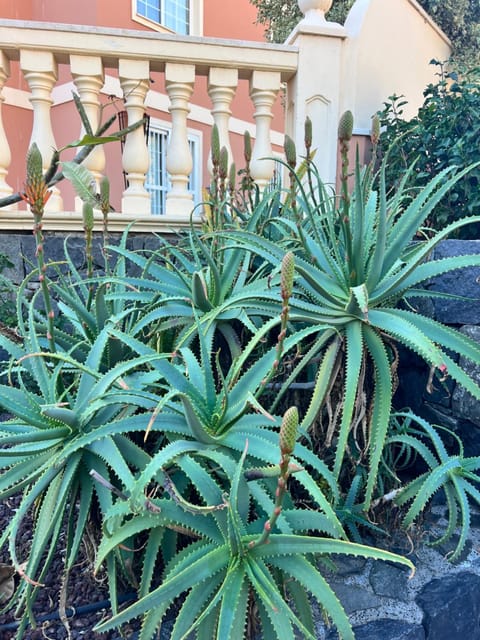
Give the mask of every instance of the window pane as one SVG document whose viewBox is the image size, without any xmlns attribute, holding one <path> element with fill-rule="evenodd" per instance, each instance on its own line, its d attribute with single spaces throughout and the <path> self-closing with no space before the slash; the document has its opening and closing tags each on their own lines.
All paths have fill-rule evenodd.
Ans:
<svg viewBox="0 0 480 640">
<path fill-rule="evenodd" d="M 167 132 L 150 127 L 148 143 L 149 147 L 150 163 L 149 170 L 146 177 L 145 188 L 151 195 L 151 213 L 154 215 L 161 215 L 165 213 L 165 204 L 168 181 L 168 177 L 165 166 L 165 156 L 167 145 Z"/>
<path fill-rule="evenodd" d="M 150 161 L 149 170 L 146 176 L 145 187 L 151 196 L 151 211 L 152 215 L 164 215 L 166 210 L 166 199 L 167 191 L 170 185 L 169 177 L 166 168 L 166 154 L 169 134 L 168 130 L 156 127 L 150 123 L 148 142 Z M 189 177 L 188 185 L 188 189 L 196 202 L 198 198 L 199 186 L 199 146 L 198 139 L 193 137 L 189 139 L 189 145 L 193 161 L 193 170 Z"/>
<path fill-rule="evenodd" d="M 163 24 L 168 28 L 177 33 L 187 35 L 189 32 L 189 0 L 164 0 Z"/>
<path fill-rule="evenodd" d="M 160 24 L 161 22 L 160 4 L 160 0 L 137 0 L 137 13 L 151 20 Z"/>
<path fill-rule="evenodd" d="M 190 0 L 137 0 L 137 13 L 180 34 L 188 35 L 190 28 Z"/>
</svg>

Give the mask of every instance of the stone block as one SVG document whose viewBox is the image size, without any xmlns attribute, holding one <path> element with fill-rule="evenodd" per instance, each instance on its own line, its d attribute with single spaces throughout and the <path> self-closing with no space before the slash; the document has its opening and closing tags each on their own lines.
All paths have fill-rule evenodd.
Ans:
<svg viewBox="0 0 480 640">
<path fill-rule="evenodd" d="M 347 614 L 350 614 L 356 611 L 379 607 L 382 602 L 382 599 L 362 586 L 353 585 L 342 582 L 335 582 L 331 581 L 330 585 L 336 594 Z"/>
<path fill-rule="evenodd" d="M 380 561 L 373 564 L 369 577 L 369 581 L 375 594 L 379 596 L 387 597 L 404 601 L 408 600 L 407 584 L 409 575 L 409 572 L 395 565 Z"/>
<path fill-rule="evenodd" d="M 425 633 L 423 627 L 417 624 L 413 624 L 399 620 L 385 618 L 354 627 L 355 640 L 425 640 Z M 337 640 L 339 636 L 336 631 L 330 630 L 326 636 L 326 640 Z"/>
<path fill-rule="evenodd" d="M 13 266 L 3 268 L 1 274 L 11 282 L 15 284 L 20 284 L 25 276 L 21 245 L 21 240 L 22 236 L 14 234 L 2 234 L 0 237 L 0 257 L 5 256 Z"/>
<path fill-rule="evenodd" d="M 464 388 L 457 384 L 452 399 L 452 408 L 455 416 L 462 419 L 470 421 L 480 427 L 480 402 L 466 391 Z M 467 373 L 471 377 L 480 385 L 480 362 L 474 362 L 461 356 L 459 364 Z M 466 325 L 460 331 L 480 345 L 480 326 Z"/>
<path fill-rule="evenodd" d="M 416 602 L 424 612 L 423 624 L 426 640 L 480 640 L 480 600 L 478 596 L 480 589 L 480 577 L 472 573 L 461 572 L 430 581 L 425 586 L 417 597 Z"/>
<path fill-rule="evenodd" d="M 431 280 L 427 285 L 427 289 L 461 296 L 467 299 L 454 299 L 450 300 L 434 299 L 435 313 L 436 320 L 448 324 L 480 324 L 480 267 L 467 267 L 461 269 L 448 272 Z M 433 258 L 438 259 L 461 255 L 480 254 L 480 240 L 445 240 L 436 247 Z"/>
</svg>

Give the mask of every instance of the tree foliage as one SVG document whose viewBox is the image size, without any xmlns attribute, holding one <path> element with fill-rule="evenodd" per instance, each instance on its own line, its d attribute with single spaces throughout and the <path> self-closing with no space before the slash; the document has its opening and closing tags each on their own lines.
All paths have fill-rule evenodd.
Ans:
<svg viewBox="0 0 480 640">
<path fill-rule="evenodd" d="M 419 0 L 419 4 L 426 10 L 451 39 L 453 44 L 453 52 L 457 62 L 467 66 L 474 66 L 480 64 L 480 3 L 476 0 Z M 297 0 L 249 0 L 258 10 L 258 23 L 265 25 L 267 39 L 277 42 L 283 42 L 302 16 L 298 6 Z M 335 0 L 331 9 L 326 16 L 331 21 L 343 23 L 355 0 Z"/>
</svg>

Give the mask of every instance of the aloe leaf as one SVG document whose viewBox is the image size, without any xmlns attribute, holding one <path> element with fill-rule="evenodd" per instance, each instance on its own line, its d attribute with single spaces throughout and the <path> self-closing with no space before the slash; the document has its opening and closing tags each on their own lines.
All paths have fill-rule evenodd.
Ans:
<svg viewBox="0 0 480 640">
<path fill-rule="evenodd" d="M 195 453 L 207 447 L 198 442 L 178 440 L 167 445 L 153 456 L 149 463 L 138 477 L 131 493 L 132 504 L 141 504 L 144 499 L 144 489 L 163 467 L 175 460 L 175 458 L 183 454 L 193 452 Z"/>
<path fill-rule="evenodd" d="M 184 638 L 194 629 L 196 621 L 208 603 L 212 602 L 214 593 L 218 593 L 220 587 L 224 578 L 223 574 L 217 574 L 205 583 L 197 585 L 191 589 L 176 617 L 175 624 L 172 630 L 171 640 L 179 640 Z"/>
<path fill-rule="evenodd" d="M 338 480 L 342 463 L 347 447 L 347 442 L 351 427 L 353 413 L 356 399 L 359 392 L 359 384 L 360 374 L 363 358 L 363 342 L 362 329 L 359 322 L 351 322 L 347 324 L 345 332 L 346 356 L 346 361 L 343 406 L 342 415 L 335 456 L 334 469 L 334 474 Z"/>
<path fill-rule="evenodd" d="M 274 611 L 271 619 L 276 629 L 279 639 L 286 638 L 294 638 L 293 630 L 291 625 L 294 625 L 301 631 L 304 638 L 310 640 L 315 640 L 315 638 L 309 631 L 289 606 L 280 592 L 267 565 L 268 561 L 247 556 L 245 564 L 245 568 L 253 587 L 263 602 L 268 612 L 269 608 Z M 279 626 L 283 630 L 279 634 Z"/>
<path fill-rule="evenodd" d="M 366 278 L 366 285 L 369 292 L 374 291 L 381 277 L 385 254 L 386 247 L 387 227 L 387 205 L 385 176 L 386 164 L 382 163 L 380 174 L 380 196 L 378 212 L 378 222 L 376 230 L 376 238 L 374 251 L 369 262 Z"/>
<path fill-rule="evenodd" d="M 74 187 L 76 194 L 80 197 L 82 201 L 93 205 L 97 205 L 96 196 L 96 184 L 93 175 L 84 165 L 73 162 L 62 161 L 62 172 L 67 179 L 71 182 Z"/>
<path fill-rule="evenodd" d="M 101 145 L 105 144 L 109 142 L 117 142 L 120 138 L 120 132 L 119 134 L 110 136 L 98 136 L 86 134 L 80 139 L 66 145 L 63 149 L 71 148 L 75 148 L 81 146 L 94 146 Z"/>
<path fill-rule="evenodd" d="M 79 427 L 79 422 L 77 414 L 73 411 L 65 407 L 57 406 L 47 406 L 43 405 L 41 410 L 42 414 L 53 420 L 57 422 L 63 422 L 68 428 L 68 432 L 70 433 Z"/>
<path fill-rule="evenodd" d="M 100 458 L 103 459 L 106 464 L 113 469 L 116 475 L 125 486 L 130 486 L 134 477 L 129 467 L 122 456 L 112 437 L 104 437 L 104 438 L 94 440 L 89 446 L 89 450 Z"/>
<path fill-rule="evenodd" d="M 340 345 L 340 339 L 334 339 L 325 351 L 323 358 L 318 370 L 314 389 L 310 401 L 309 406 L 300 426 L 301 431 L 307 430 L 312 424 L 321 408 L 327 393 L 333 381 L 332 376 Z"/>
<path fill-rule="evenodd" d="M 194 562 L 187 568 L 181 571 L 174 576 L 165 580 L 160 586 L 124 610 L 114 616 L 109 620 L 98 625 L 95 630 L 100 633 L 119 626 L 131 619 L 167 602 L 170 602 L 183 592 L 208 579 L 221 571 L 225 571 L 229 556 L 228 550 L 224 545 L 206 550 L 202 558 Z"/>
<path fill-rule="evenodd" d="M 93 492 L 93 482 L 86 469 L 82 469 L 79 480 L 79 489 L 78 494 L 79 498 L 78 505 L 78 513 L 75 524 L 74 536 L 67 548 L 66 560 L 65 564 L 67 571 L 71 570 L 78 558 L 79 551 L 87 523 L 91 515 Z"/>
<path fill-rule="evenodd" d="M 68 499 L 75 500 L 76 496 L 71 493 L 72 486 L 75 482 L 76 475 L 81 458 L 78 454 L 70 459 L 68 463 L 56 476 L 49 485 L 42 498 L 41 508 L 35 523 L 35 531 L 30 546 L 28 563 L 25 572 L 32 578 L 36 575 L 38 566 L 42 559 L 43 554 L 48 545 L 50 557 L 52 557 L 56 547 L 61 525 L 64 519 L 65 511 Z M 46 572 L 49 562 L 47 559 L 40 575 L 39 580 Z"/>
<path fill-rule="evenodd" d="M 445 356 L 433 341 L 424 333 L 409 319 L 395 310 L 385 309 L 371 309 L 369 313 L 369 320 L 372 326 L 385 332 L 405 345 L 409 347 L 423 358 L 427 363 L 440 369 L 445 365 Z"/>
<path fill-rule="evenodd" d="M 447 525 L 442 535 L 429 543 L 432 546 L 437 546 L 443 544 L 452 538 L 458 526 L 458 508 L 455 489 L 450 482 L 442 486 L 446 500 L 448 515 L 448 520 Z"/>
<path fill-rule="evenodd" d="M 292 509 L 284 509 L 281 513 L 289 525 L 292 531 L 282 531 L 282 533 L 304 533 L 310 531 L 314 531 L 326 534 L 334 537 L 338 537 L 338 530 L 327 516 L 321 512 L 307 509 L 296 508 Z M 257 495 L 252 492 L 253 496 Z"/>
<path fill-rule="evenodd" d="M 150 611 L 147 612 L 142 619 L 142 623 L 139 635 L 137 640 L 151 640 L 157 636 L 162 632 L 162 621 L 169 607 L 168 603 L 164 603 L 156 607 Z"/>
<path fill-rule="evenodd" d="M 449 178 L 448 174 L 452 172 L 452 166 L 438 173 L 417 195 L 393 226 L 389 235 L 388 247 L 385 253 L 383 276 L 387 273 L 421 225 L 439 202 L 455 184 L 459 180 L 477 165 L 473 164 Z"/>
<path fill-rule="evenodd" d="M 209 431 L 209 426 L 201 416 L 199 411 L 197 410 L 197 406 L 194 406 L 189 396 L 182 394 L 181 399 L 184 409 L 185 416 L 191 432 L 191 434 L 197 442 L 205 444 L 215 444 L 219 443 L 221 439 L 210 434 Z"/>
<path fill-rule="evenodd" d="M 320 572 L 304 557 L 294 556 L 296 557 L 286 557 L 272 558 L 269 562 L 283 571 L 289 574 L 292 579 L 300 584 L 305 590 L 313 595 L 327 613 L 336 627 L 340 637 L 344 640 L 354 640 L 354 636 L 352 628 L 344 609 L 334 592 Z"/>
<path fill-rule="evenodd" d="M 269 544 L 257 546 L 249 550 L 250 555 L 263 558 L 267 561 L 278 556 L 291 556 L 297 554 L 318 554 L 322 555 L 337 554 L 345 554 L 402 564 L 414 572 L 414 565 L 409 559 L 391 552 L 361 544 L 340 540 L 333 540 L 329 538 L 279 534 L 271 534 L 269 538 Z"/>
<path fill-rule="evenodd" d="M 293 602 L 293 607 L 299 618 L 303 623 L 311 634 L 314 635 L 316 631 L 311 603 L 309 595 L 310 588 L 306 589 L 295 579 L 291 579 L 286 586 L 288 596 Z M 278 567 L 278 559 L 274 559 L 270 564 Z M 284 567 L 280 567 L 283 573 L 288 573 Z"/>
<path fill-rule="evenodd" d="M 388 445 L 392 443 L 404 444 L 413 449 L 420 454 L 431 470 L 439 463 L 428 447 L 422 442 L 416 438 L 407 434 L 400 434 L 387 438 L 385 445 Z"/>
<path fill-rule="evenodd" d="M 198 462 L 189 456 L 185 455 L 180 458 L 177 462 L 179 468 L 183 470 L 194 486 L 207 506 L 220 505 L 224 502 L 223 492 L 221 487 L 215 481 L 210 473 Z M 226 519 L 223 513 L 218 510 L 211 512 L 216 521 L 217 525 L 224 535 L 226 535 Z"/>
<path fill-rule="evenodd" d="M 14 455 L 12 461 L 3 457 L 1 467 L 6 470 L 0 475 L 0 499 L 4 500 L 9 497 L 18 493 L 33 482 L 49 467 L 52 457 L 51 450 L 38 453 L 33 457 L 29 457 L 24 460 L 20 460 Z"/>
<path fill-rule="evenodd" d="M 435 320 L 413 312 L 401 309 L 395 309 L 395 313 L 412 323 L 435 343 L 441 346 L 442 349 L 454 351 L 474 362 L 480 361 L 480 347 L 478 343 L 467 335 L 451 327 L 446 326 Z"/>
<path fill-rule="evenodd" d="M 411 275 L 401 281 L 401 285 L 406 291 L 413 286 L 430 279 L 444 274 L 457 269 L 476 266 L 477 268 L 480 264 L 480 254 L 474 254 L 472 255 L 463 255 L 448 257 L 427 262 L 417 265 Z"/>
<path fill-rule="evenodd" d="M 460 468 L 461 466 L 459 459 L 456 457 L 451 457 L 446 461 L 427 474 L 421 487 L 404 517 L 403 522 L 403 526 L 409 526 L 418 515 L 426 506 L 432 496 L 448 479 L 450 472 Z"/>
<path fill-rule="evenodd" d="M 469 503 L 464 484 L 464 480 L 460 477 L 456 477 L 455 473 L 451 473 L 450 476 L 451 481 L 455 489 L 457 501 L 460 507 L 461 520 L 460 535 L 455 550 L 449 558 L 453 563 L 460 556 L 465 546 L 470 531 L 471 517 L 471 512 Z"/>
<path fill-rule="evenodd" d="M 331 305 L 335 308 L 346 300 L 346 291 L 340 287 L 335 281 L 329 278 L 318 269 L 310 265 L 304 264 L 296 257 L 295 269 L 304 279 L 308 286 L 306 291 L 312 290 L 317 297 L 324 301 L 325 306 Z"/>
<path fill-rule="evenodd" d="M 352 231 L 352 251 L 349 256 L 349 261 L 348 268 L 354 272 L 355 276 L 352 284 L 358 284 L 364 281 L 365 277 L 366 257 L 365 244 L 365 212 L 364 195 L 362 192 L 362 182 L 360 172 L 360 164 L 357 147 L 356 153 L 355 172 L 354 199 L 350 214 L 351 218 L 349 224 Z"/>
<path fill-rule="evenodd" d="M 37 442 L 44 443 L 48 446 L 52 446 L 47 443 L 51 440 L 58 441 L 69 436 L 73 431 L 67 426 L 58 426 L 44 425 L 44 428 L 29 428 L 27 432 L 22 432 L 17 434 L 7 435 L 0 434 L 0 446 L 8 445 L 13 446 L 17 444 L 26 445 Z M 10 450 L 1 450 L 0 455 L 4 454 L 8 455 L 13 452 Z M 27 451 L 23 451 L 24 455 L 27 455 Z"/>
<path fill-rule="evenodd" d="M 392 381 L 390 365 L 383 341 L 369 325 L 363 325 L 363 333 L 366 345 L 374 364 L 375 372 L 375 384 L 369 440 L 369 471 L 365 493 L 365 508 L 369 508 L 376 483 L 383 450 L 388 431 L 392 397 Z"/>
</svg>

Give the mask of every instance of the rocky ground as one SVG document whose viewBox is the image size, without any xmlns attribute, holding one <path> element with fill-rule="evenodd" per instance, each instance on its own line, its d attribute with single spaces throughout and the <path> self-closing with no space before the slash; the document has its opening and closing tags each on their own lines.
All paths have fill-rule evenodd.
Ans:
<svg viewBox="0 0 480 640">
<path fill-rule="evenodd" d="M 397 565 L 349 557 L 336 558 L 336 571 L 326 576 L 338 595 L 351 619 L 358 640 L 480 640 L 480 514 L 475 513 L 472 519 L 471 537 L 459 561 L 453 565 L 447 558 L 453 548 L 451 544 L 435 549 L 424 544 L 444 525 L 445 506 L 440 503 L 433 507 L 422 528 L 422 532 L 407 537 L 404 533 L 392 536 L 385 545 L 394 551 L 408 555 L 416 566 L 415 576 L 409 579 L 409 572 Z M 135 627 L 125 628 L 121 637 L 118 633 L 98 634 L 92 631 L 95 624 L 109 615 L 108 590 L 103 577 L 93 578 L 91 571 L 91 563 L 86 553 L 79 561 L 71 577 L 71 595 L 67 600 L 71 640 L 135 640 L 137 633 Z M 46 587 L 42 589 L 35 605 L 38 623 L 37 630 L 29 629 L 24 636 L 24 640 L 65 640 L 70 637 L 58 616 L 58 592 L 62 558 L 58 556 L 50 572 Z M 0 616 L 0 640 L 12 640 L 15 636 L 15 619 L 10 611 Z M 317 631 L 317 640 L 338 640 L 338 633 L 325 627 L 319 613 Z M 0 530 L 5 526 L 13 505 L 0 504 Z M 162 634 L 165 640 L 169 634 Z"/>
</svg>

